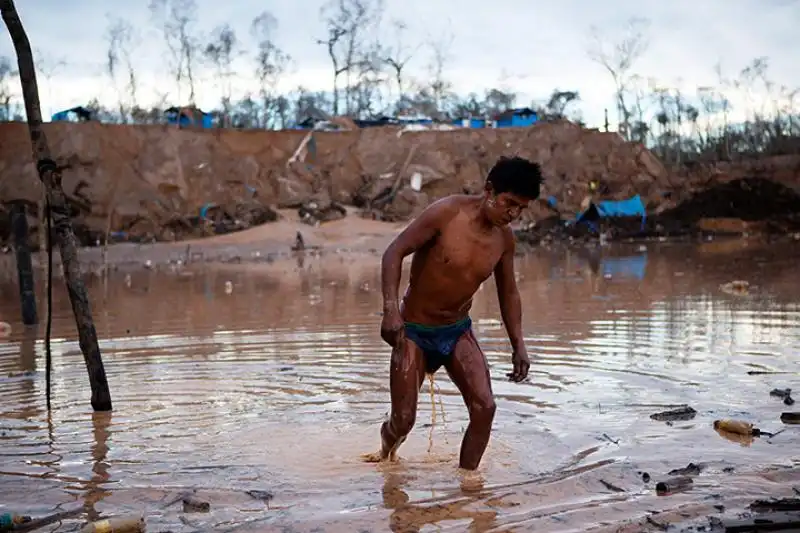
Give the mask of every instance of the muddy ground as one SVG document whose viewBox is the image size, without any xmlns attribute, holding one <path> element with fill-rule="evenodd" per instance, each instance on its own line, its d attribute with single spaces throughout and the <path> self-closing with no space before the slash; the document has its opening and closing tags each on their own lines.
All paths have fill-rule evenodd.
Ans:
<svg viewBox="0 0 800 533">
<path fill-rule="evenodd" d="M 409 132 L 397 127 L 371 128 L 342 132 L 199 130 L 178 129 L 173 126 L 130 126 L 93 123 L 45 125 L 45 131 L 63 174 L 63 186 L 71 203 L 76 232 L 82 244 L 92 246 L 106 241 L 143 243 L 184 241 L 296 220 L 310 228 L 348 217 L 388 222 L 406 222 L 433 201 L 450 193 L 478 193 L 490 167 L 500 155 L 521 155 L 542 162 L 546 180 L 540 201 L 524 215 L 523 226 L 529 242 L 563 237 L 683 235 L 701 233 L 791 233 L 800 230 L 800 157 L 789 156 L 746 162 L 687 166 L 671 172 L 643 145 L 625 142 L 617 135 L 563 123 L 544 123 L 528 128 Z M 41 190 L 30 154 L 30 143 L 25 123 L 2 123 L 0 135 L 0 241 L 8 242 L 10 235 L 8 206 L 18 200 L 27 206 L 31 245 L 38 248 Z M 643 229 L 639 220 L 600 221 L 597 227 L 570 224 L 589 200 L 624 200 L 640 194 L 649 214 Z"/>
</svg>

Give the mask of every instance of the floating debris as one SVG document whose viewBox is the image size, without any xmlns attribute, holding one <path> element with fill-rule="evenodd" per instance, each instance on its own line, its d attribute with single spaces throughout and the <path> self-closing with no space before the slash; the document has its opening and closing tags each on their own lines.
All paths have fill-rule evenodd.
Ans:
<svg viewBox="0 0 800 533">
<path fill-rule="evenodd" d="M 189 495 L 182 498 L 183 510 L 185 513 L 194 512 L 206 512 L 210 511 L 210 503 L 206 501 L 200 499 L 194 496 Z"/>
<path fill-rule="evenodd" d="M 700 474 L 706 465 L 702 464 L 696 464 L 691 462 L 685 467 L 671 470 L 668 474 L 670 476 L 687 476 L 696 475 Z"/>
<path fill-rule="evenodd" d="M 721 285 L 720 290 L 725 293 L 740 296 L 745 296 L 750 294 L 750 285 L 748 281 L 742 280 L 736 280 Z"/>
<path fill-rule="evenodd" d="M 650 418 L 657 421 L 684 421 L 693 419 L 697 413 L 692 407 L 685 405 L 678 408 L 657 413 L 650 415 Z"/>
<path fill-rule="evenodd" d="M 678 476 L 657 482 L 655 488 L 657 494 L 664 495 L 687 490 L 693 486 L 693 478 L 686 476 Z"/>
<path fill-rule="evenodd" d="M 800 412 L 785 412 L 781 414 L 780 421 L 787 424 L 800 424 Z"/>
</svg>

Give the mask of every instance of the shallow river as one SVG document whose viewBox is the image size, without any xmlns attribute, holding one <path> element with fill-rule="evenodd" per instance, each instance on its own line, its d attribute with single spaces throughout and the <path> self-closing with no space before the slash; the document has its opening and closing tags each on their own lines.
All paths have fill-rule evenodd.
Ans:
<svg viewBox="0 0 800 533">
<path fill-rule="evenodd" d="M 66 293 L 59 281 L 54 302 L 52 414 L 45 404 L 44 325 L 28 332 L 20 325 L 15 282 L 6 274 L 0 289 L 0 317 L 14 329 L 0 344 L 0 508 L 38 516 L 78 507 L 83 513 L 49 529 L 69 532 L 89 518 L 143 512 L 150 531 L 581 531 L 614 527 L 659 510 L 682 509 L 684 519 L 705 517 L 767 495 L 789 497 L 800 484 L 800 427 L 781 424 L 780 413 L 793 410 L 768 393 L 775 387 L 800 389 L 800 284 L 795 280 L 800 252 L 784 245 L 754 251 L 736 244 L 706 243 L 700 246 L 670 245 L 565 252 L 545 251 L 517 260 L 526 339 L 533 362 L 529 383 L 509 384 L 510 356 L 491 280 L 479 291 L 473 310 L 476 332 L 489 360 L 498 407 L 493 436 L 476 480 L 462 477 L 457 468 L 458 447 L 468 419 L 460 397 L 443 371 L 436 375 L 436 418 L 433 424 L 428 381 L 423 386 L 416 426 L 395 465 L 366 464 L 359 455 L 377 450 L 379 425 L 388 411 L 388 351 L 378 336 L 381 304 L 377 257 L 306 259 L 300 267 L 296 262 L 199 268 L 189 273 L 143 271 L 112 274 L 106 286 L 96 278 L 87 280 L 115 408 L 112 414 L 91 414 L 88 382 Z M 739 442 L 724 438 L 711 427 L 714 419 L 739 417 L 780 435 Z M 654 482 L 691 462 L 705 466 L 688 492 L 656 496 Z M 694 419 L 669 423 L 652 420 L 650 414 L 685 403 L 698 411 Z M 192 489 L 212 506 L 209 513 L 185 513 L 175 498 Z M 726 294 L 719 285 L 739 278 L 751 282 L 749 295 Z"/>
</svg>

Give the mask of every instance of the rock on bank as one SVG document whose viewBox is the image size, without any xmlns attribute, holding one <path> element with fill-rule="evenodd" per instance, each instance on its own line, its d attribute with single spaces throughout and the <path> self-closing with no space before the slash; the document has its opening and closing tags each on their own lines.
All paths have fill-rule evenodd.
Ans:
<svg viewBox="0 0 800 533">
<path fill-rule="evenodd" d="M 51 123 L 44 126 L 54 154 L 63 171 L 63 187 L 72 203 L 76 228 L 85 244 L 104 240 L 107 232 L 124 240 L 175 240 L 234 230 L 275 220 L 277 208 L 301 208 L 310 222 L 343 216 L 340 203 L 361 207 L 365 216 L 386 220 L 403 220 L 415 215 L 432 201 L 451 193 L 479 191 L 490 167 L 500 155 L 520 155 L 541 162 L 545 175 L 544 198 L 555 197 L 559 211 L 574 214 L 590 191 L 590 182 L 601 183 L 605 199 L 623 199 L 639 193 L 650 210 L 665 202 L 665 191 L 681 189 L 680 177 L 671 176 L 655 156 L 639 144 L 625 142 L 616 134 L 582 128 L 569 122 L 543 123 L 530 128 L 486 129 L 457 129 L 449 131 L 405 131 L 396 127 L 366 128 L 335 132 L 182 129 L 163 125 L 112 125 L 96 123 Z M 27 202 L 33 241 L 37 241 L 38 215 L 41 190 L 35 170 L 25 123 L 0 123 L 0 204 L 16 200 Z M 0 238 L 7 238 L 7 224 L 0 220 Z"/>
</svg>

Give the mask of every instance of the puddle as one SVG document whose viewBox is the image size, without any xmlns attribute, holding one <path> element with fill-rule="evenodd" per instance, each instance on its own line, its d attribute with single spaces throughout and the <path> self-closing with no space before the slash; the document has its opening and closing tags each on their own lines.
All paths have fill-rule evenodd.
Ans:
<svg viewBox="0 0 800 533">
<path fill-rule="evenodd" d="M 427 379 L 422 387 L 416 426 L 394 465 L 365 464 L 359 457 L 378 448 L 378 428 L 389 409 L 388 351 L 378 335 L 381 305 L 378 259 L 306 258 L 301 268 L 295 263 L 199 269 L 192 274 L 146 272 L 112 275 L 106 287 L 94 278 L 88 284 L 115 409 L 110 415 L 90 412 L 89 387 L 66 294 L 59 285 L 54 302 L 52 415 L 45 411 L 43 323 L 37 332 L 19 325 L 16 285 L 7 279 L 0 286 L 0 318 L 12 324 L 12 335 L 0 344 L 0 509 L 39 515 L 81 505 L 86 513 L 59 526 L 68 532 L 87 517 L 145 512 L 149 531 L 513 531 L 579 531 L 641 517 L 648 511 L 723 498 L 763 497 L 798 481 L 767 474 L 800 464 L 800 428 L 781 424 L 782 402 L 768 394 L 774 388 L 800 389 L 800 287 L 795 283 L 797 258 L 776 252 L 714 255 L 699 247 L 671 245 L 661 249 L 594 252 L 545 252 L 517 260 L 524 310 L 524 329 L 532 361 L 530 383 L 513 384 L 504 379 L 512 363 L 491 280 L 478 292 L 473 309 L 476 334 L 489 359 L 498 408 L 492 439 L 477 477 L 465 480 L 456 468 L 459 445 L 467 423 L 465 406 L 444 372 L 435 376 L 436 402 L 431 401 Z M 759 438 L 745 444 L 720 437 L 711 426 L 716 418 L 745 418 L 764 431 L 787 430 L 774 438 Z M 655 483 L 691 462 L 705 465 L 688 492 L 657 497 Z M 211 512 L 183 514 L 180 502 L 167 505 L 187 489 L 211 503 Z M 667 423 L 650 419 L 651 414 L 686 404 L 697 410 L 695 418 Z M 753 288 L 746 299 L 725 293 L 719 287 L 735 279 L 747 279 Z M 750 370 L 790 373 L 749 375 Z"/>
</svg>

